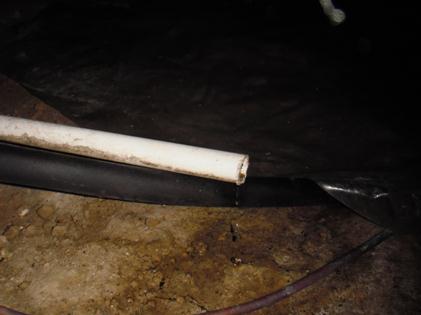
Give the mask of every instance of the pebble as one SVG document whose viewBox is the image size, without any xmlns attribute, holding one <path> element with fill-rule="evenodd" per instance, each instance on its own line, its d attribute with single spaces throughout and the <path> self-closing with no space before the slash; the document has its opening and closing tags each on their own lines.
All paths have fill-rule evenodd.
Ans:
<svg viewBox="0 0 421 315">
<path fill-rule="evenodd" d="M 55 211 L 54 207 L 53 207 L 49 205 L 44 205 L 37 209 L 37 212 L 38 216 L 45 220 L 49 220 L 54 215 Z"/>
<path fill-rule="evenodd" d="M 24 217 L 29 213 L 29 209 L 25 208 L 19 211 L 19 215 L 20 217 Z"/>
<path fill-rule="evenodd" d="M 19 289 L 24 290 L 29 287 L 30 283 L 29 281 L 24 281 L 22 282 L 18 285 Z"/>
<path fill-rule="evenodd" d="M 65 235 L 67 231 L 67 227 L 63 225 L 56 225 L 58 226 L 54 226 L 51 233 L 52 233 L 53 236 L 57 237 L 61 237 Z"/>
<path fill-rule="evenodd" d="M 161 223 L 161 219 L 153 217 L 151 217 L 146 220 L 146 222 L 147 226 L 152 227 L 154 227 Z"/>
</svg>

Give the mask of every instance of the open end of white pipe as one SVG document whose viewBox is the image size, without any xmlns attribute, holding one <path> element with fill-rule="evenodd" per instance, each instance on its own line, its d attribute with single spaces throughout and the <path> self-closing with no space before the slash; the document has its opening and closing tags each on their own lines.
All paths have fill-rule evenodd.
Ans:
<svg viewBox="0 0 421 315">
<path fill-rule="evenodd" d="M 242 161 L 240 167 L 239 172 L 238 179 L 236 183 L 238 185 L 240 185 L 244 183 L 246 179 L 247 175 L 247 171 L 249 166 L 249 157 L 246 155 Z"/>
</svg>

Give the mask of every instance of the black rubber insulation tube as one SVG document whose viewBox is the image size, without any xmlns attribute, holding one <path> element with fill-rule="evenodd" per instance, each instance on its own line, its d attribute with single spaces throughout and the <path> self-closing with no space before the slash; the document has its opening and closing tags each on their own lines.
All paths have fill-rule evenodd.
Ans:
<svg viewBox="0 0 421 315">
<path fill-rule="evenodd" d="M 10 184 L 104 198 L 150 203 L 173 205 L 200 206 L 231 206 L 250 207 L 306 205 L 327 203 L 331 198 L 314 183 L 309 180 L 292 180 L 285 178 L 248 178 L 245 184 L 239 186 L 228 183 L 158 170 L 95 159 L 2 142 L 0 142 L 0 182 Z"/>
</svg>

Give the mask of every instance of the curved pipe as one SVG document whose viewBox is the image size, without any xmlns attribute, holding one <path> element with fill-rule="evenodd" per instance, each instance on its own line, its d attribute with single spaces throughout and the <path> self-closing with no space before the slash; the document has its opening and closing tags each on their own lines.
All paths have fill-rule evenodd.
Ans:
<svg viewBox="0 0 421 315">
<path fill-rule="evenodd" d="M 11 309 L 0 305 L 0 315 L 27 315 L 27 314 Z"/>
<path fill-rule="evenodd" d="M 324 278 L 340 267 L 357 258 L 369 250 L 375 247 L 393 234 L 386 230 L 375 235 L 371 238 L 357 247 L 340 257 L 335 259 L 327 264 L 295 282 L 285 287 L 274 292 L 249 302 L 218 310 L 201 313 L 207 315 L 235 315 L 246 314 L 272 305 L 279 302 L 296 293 L 312 285 L 318 281 Z"/>
</svg>

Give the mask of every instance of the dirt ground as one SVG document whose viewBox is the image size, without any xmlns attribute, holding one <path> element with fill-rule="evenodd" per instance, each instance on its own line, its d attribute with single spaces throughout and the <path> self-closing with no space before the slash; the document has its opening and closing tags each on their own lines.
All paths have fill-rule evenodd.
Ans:
<svg viewBox="0 0 421 315">
<path fill-rule="evenodd" d="M 370 237 L 380 229 L 342 206 L 330 206 L 256 209 L 175 207 L 105 200 L 3 185 L 0 186 L 0 304 L 32 314 L 194 314 L 246 301 L 270 292 L 288 284 Z M 257 314 L 421 314 L 419 303 L 421 296 L 419 262 L 420 245 L 411 236 L 395 236 L 362 258 L 312 287 L 275 306 L 256 313 Z M 0 82 L 0 109 L 2 113 L 69 123 L 64 117 L 28 94 L 13 82 L 3 78 Z"/>
<path fill-rule="evenodd" d="M 283 286 L 300 277 L 367 238 L 378 229 L 344 208 L 329 208 L 241 209 L 170 207 L 103 200 L 1 185 L 0 213 L 1 235 L 0 303 L 33 314 L 192 314 L 248 300 Z M 265 310 L 260 314 L 415 314 L 420 311 L 417 301 L 420 295 L 414 242 L 407 238 L 396 238 L 388 241 L 357 262 L 302 293 L 272 308 Z"/>
</svg>

